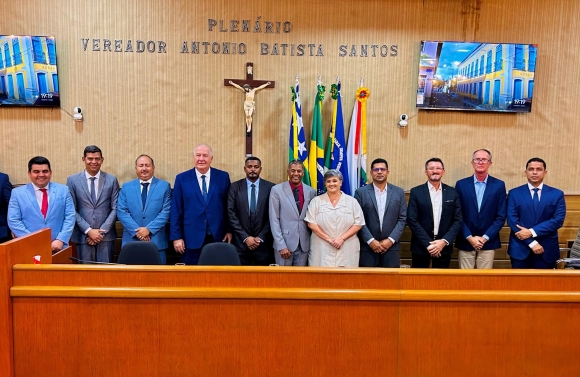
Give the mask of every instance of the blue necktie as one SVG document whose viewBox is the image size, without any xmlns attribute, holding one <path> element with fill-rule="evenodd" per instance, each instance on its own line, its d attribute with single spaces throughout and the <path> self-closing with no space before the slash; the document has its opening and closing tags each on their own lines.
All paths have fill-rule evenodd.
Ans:
<svg viewBox="0 0 580 377">
<path fill-rule="evenodd" d="M 251 215 L 254 215 L 256 211 L 256 188 L 255 184 L 251 184 L 251 190 L 250 207 L 250 211 Z"/>
<path fill-rule="evenodd" d="M 92 204 L 96 204 L 97 199 L 96 198 L 95 181 L 96 177 L 90 177 L 89 179 L 91 180 L 90 191 L 91 191 L 90 193 L 91 201 L 94 203 Z"/>
<path fill-rule="evenodd" d="M 534 193 L 532 200 L 533 201 L 534 209 L 537 215 L 537 213 L 540 201 L 539 198 L 539 188 L 535 188 L 533 189 Z"/>
<path fill-rule="evenodd" d="M 207 199 L 208 195 L 206 182 L 205 178 L 207 177 L 204 175 L 201 176 L 202 180 L 202 193 L 204 201 L 207 203 Z"/>
<path fill-rule="evenodd" d="M 141 193 L 142 205 L 142 206 L 144 210 L 146 202 L 147 198 L 148 190 L 149 183 L 145 182 L 140 184 L 143 186 Z"/>
</svg>

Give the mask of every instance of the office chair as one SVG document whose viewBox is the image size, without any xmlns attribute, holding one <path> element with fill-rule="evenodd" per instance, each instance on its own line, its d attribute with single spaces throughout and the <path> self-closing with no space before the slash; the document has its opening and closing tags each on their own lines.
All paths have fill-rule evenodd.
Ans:
<svg viewBox="0 0 580 377">
<path fill-rule="evenodd" d="M 560 248 L 561 253 L 563 251 L 567 253 L 567 257 L 563 259 L 559 259 L 556 263 L 557 265 L 563 262 L 566 262 L 565 268 L 570 269 L 580 269 L 580 228 L 579 230 L 577 236 L 570 248 Z"/>
<path fill-rule="evenodd" d="M 231 244 L 223 242 L 214 242 L 206 245 L 202 248 L 198 263 L 198 265 L 220 265 L 239 266 L 241 265 L 238 253 L 236 247 Z"/>
<path fill-rule="evenodd" d="M 117 263 L 131 265 L 162 265 L 157 246 L 153 242 L 130 241 L 123 246 L 120 252 Z"/>
</svg>

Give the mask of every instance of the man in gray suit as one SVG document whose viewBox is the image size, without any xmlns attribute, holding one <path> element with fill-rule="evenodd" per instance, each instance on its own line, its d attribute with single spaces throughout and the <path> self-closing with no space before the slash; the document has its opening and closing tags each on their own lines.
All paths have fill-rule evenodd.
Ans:
<svg viewBox="0 0 580 377">
<path fill-rule="evenodd" d="M 365 224 L 358 233 L 360 244 L 360 252 L 359 267 L 388 267 L 397 268 L 401 266 L 399 257 L 400 245 L 399 241 L 405 228 L 407 207 L 403 189 L 386 182 L 389 173 L 387 160 L 378 157 L 371 164 L 371 174 L 373 183 L 357 189 L 354 196 L 359 203 L 363 211 L 365 219 Z"/>
<path fill-rule="evenodd" d="M 304 167 L 302 161 L 294 160 L 289 163 L 287 172 L 290 180 L 274 186 L 270 191 L 269 210 L 270 226 L 273 238 L 274 252 L 276 263 L 282 266 L 306 266 L 310 247 L 310 230 L 304 221 L 308 205 L 316 194 L 315 190 L 309 186 L 302 183 L 302 179 L 304 175 Z"/>
<path fill-rule="evenodd" d="M 116 177 L 100 170 L 103 162 L 102 151 L 97 146 L 91 145 L 85 148 L 82 159 L 85 164 L 85 170 L 77 174 L 68 177 L 67 184 L 74 202 L 76 213 L 76 224 L 71 239 L 77 246 L 78 259 L 87 261 L 113 262 L 114 242 L 116 235 L 115 223 L 117 216 L 117 202 L 119 191 L 119 185 Z"/>
</svg>

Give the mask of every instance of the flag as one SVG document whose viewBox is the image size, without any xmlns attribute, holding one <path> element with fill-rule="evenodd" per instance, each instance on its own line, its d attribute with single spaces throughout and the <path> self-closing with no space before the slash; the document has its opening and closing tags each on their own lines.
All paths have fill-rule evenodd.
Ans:
<svg viewBox="0 0 580 377">
<path fill-rule="evenodd" d="M 308 169 L 310 176 L 310 185 L 317 190 L 317 195 L 324 193 L 324 183 L 323 179 L 324 169 L 324 147 L 322 127 L 322 102 L 324 98 L 325 87 L 321 85 L 317 85 L 317 92 L 315 100 L 312 124 L 310 146 L 308 162 Z"/>
<path fill-rule="evenodd" d="M 295 87 L 291 87 L 292 93 L 292 115 L 290 123 L 289 150 L 289 162 L 293 160 L 299 160 L 303 162 L 305 170 L 303 178 L 303 182 L 310 185 L 310 177 L 307 170 L 308 156 L 306 146 L 306 142 L 302 118 L 298 76 L 296 78 Z"/>
<path fill-rule="evenodd" d="M 335 169 L 340 171 L 343 175 L 342 190 L 346 194 L 351 195 L 350 185 L 348 173 L 348 162 L 346 150 L 344 127 L 344 123 L 340 93 L 340 80 L 338 83 L 331 86 L 331 95 L 334 100 L 333 117 L 331 129 L 325 157 L 325 172 L 329 169 Z"/>
<path fill-rule="evenodd" d="M 366 158 L 367 154 L 366 123 L 366 102 L 371 93 L 367 87 L 360 87 L 356 93 L 349 133 L 347 152 L 349 164 L 349 169 L 350 187 L 353 193 L 359 187 L 366 185 L 367 175 Z"/>
</svg>

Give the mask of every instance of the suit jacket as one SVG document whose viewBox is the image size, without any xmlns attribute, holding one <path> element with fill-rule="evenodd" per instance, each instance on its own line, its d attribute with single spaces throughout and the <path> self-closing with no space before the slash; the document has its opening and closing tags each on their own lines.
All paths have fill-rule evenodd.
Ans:
<svg viewBox="0 0 580 377">
<path fill-rule="evenodd" d="M 474 179 L 474 175 L 457 181 L 455 188 L 459 197 L 462 213 L 462 226 L 458 234 L 455 246 L 461 250 L 470 251 L 474 250 L 472 246 L 466 238 L 468 235 L 477 236 L 487 235 L 489 239 L 484 246 L 484 250 L 499 249 L 501 245 L 499 233 L 505 223 L 506 218 L 507 202 L 506 188 L 504 182 L 500 180 L 488 175 L 487 182 L 482 201 L 480 210 L 478 210 Z"/>
<path fill-rule="evenodd" d="M 412 233 L 410 249 L 412 253 L 424 254 L 428 254 L 427 248 L 430 242 L 434 240 L 434 222 L 433 218 L 432 205 L 427 183 L 411 188 L 409 203 L 407 211 L 407 223 Z M 458 196 L 455 189 L 442 183 L 442 210 L 437 239 L 445 239 L 449 244 L 442 251 L 443 254 L 451 254 L 453 250 L 453 242 L 457 235 L 461 227 L 462 218 L 461 213 L 461 208 Z"/>
<path fill-rule="evenodd" d="M 215 241 L 221 241 L 226 233 L 230 232 L 228 220 L 227 205 L 228 192 L 230 187 L 230 178 L 228 173 L 219 169 L 211 168 L 211 172 L 207 204 L 204 200 L 194 168 L 176 176 L 175 185 L 172 196 L 170 216 L 170 240 L 184 239 L 185 247 L 189 249 L 197 249 L 201 247 L 205 238 L 207 227 L 211 232 Z"/>
<path fill-rule="evenodd" d="M 303 184 L 304 198 L 304 204 L 301 212 L 299 213 L 290 184 L 288 181 L 275 185 L 270 192 L 269 211 L 270 225 L 273 238 L 273 245 L 275 250 L 278 251 L 288 248 L 291 252 L 297 250 L 299 243 L 303 252 L 308 252 L 310 249 L 310 231 L 304 219 L 306 215 L 308 206 L 310 202 L 316 195 L 316 191 L 310 186 Z"/>
<path fill-rule="evenodd" d="M 86 177 L 85 171 L 67 177 L 67 182 L 76 210 L 76 225 L 73 232 L 72 241 L 78 244 L 86 244 L 86 236 L 85 232 L 90 228 L 95 229 L 103 229 L 106 233 L 101 241 L 114 241 L 116 237 L 116 229 L 115 224 L 117 217 L 117 204 L 119 189 L 117 178 L 113 175 L 101 171 L 99 180 L 97 182 L 97 199 L 96 204 L 92 202 Z"/>
<path fill-rule="evenodd" d="M 5 238 L 9 236 L 9 230 L 7 220 L 8 205 L 10 200 L 12 190 L 12 186 L 7 175 L 3 173 L 0 173 L 0 238 Z"/>
<path fill-rule="evenodd" d="M 228 197 L 228 215 L 233 234 L 232 242 L 238 250 L 249 250 L 244 241 L 248 236 L 259 237 L 263 242 L 261 246 L 271 250 L 272 244 L 272 237 L 270 229 L 269 212 L 269 203 L 270 191 L 274 185 L 272 182 L 260 179 L 258 195 L 256 205 L 256 213 L 252 219 L 250 218 L 247 183 L 246 177 L 231 184 Z"/>
<path fill-rule="evenodd" d="M 566 206 L 563 193 L 561 190 L 548 186 L 544 184 L 541 193 L 537 214 L 534 208 L 531 195 L 527 184 L 509 190 L 508 197 L 507 222 L 511 230 L 508 247 L 508 254 L 515 259 L 520 260 L 524 260 L 531 251 L 529 244 L 535 240 L 544 248 L 543 259 L 548 263 L 554 263 L 559 257 L 558 229 L 563 225 L 566 213 Z M 537 235 L 537 238 L 529 238 L 525 240 L 519 240 L 514 233 L 519 231 L 518 224 L 526 228 L 532 228 Z"/>
<path fill-rule="evenodd" d="M 50 182 L 48 188 L 48 211 L 45 219 L 38 204 L 32 183 L 15 188 L 12 193 L 9 204 L 8 213 L 8 225 L 16 237 L 20 237 L 43 228 L 50 228 L 53 241 L 57 239 L 68 245 L 75 223 L 75 211 L 73 201 L 68 188 L 64 185 Z"/>
<path fill-rule="evenodd" d="M 358 233 L 361 251 L 373 251 L 368 244 L 369 240 L 373 238 L 380 241 L 390 237 L 396 241 L 389 250 L 400 251 L 400 239 L 406 224 L 407 210 L 406 200 L 403 189 L 389 183 L 388 182 L 386 187 L 387 193 L 387 200 L 383 217 L 383 225 L 381 230 L 377 203 L 374 188 L 374 184 L 372 183 L 357 189 L 354 196 L 360 205 L 363 211 L 365 219 L 365 224 Z"/>
<path fill-rule="evenodd" d="M 151 232 L 149 240 L 157 246 L 160 251 L 168 248 L 168 243 L 167 224 L 169 220 L 171 201 L 171 188 L 169 183 L 163 180 L 153 177 L 147 193 L 145 208 L 143 208 L 141 196 L 141 187 L 140 180 L 136 179 L 128 182 L 123 185 L 119 193 L 117 209 L 117 215 L 124 228 L 122 240 L 122 245 L 132 241 L 140 241 L 136 236 L 136 229 L 140 227 L 145 227 Z"/>
</svg>

